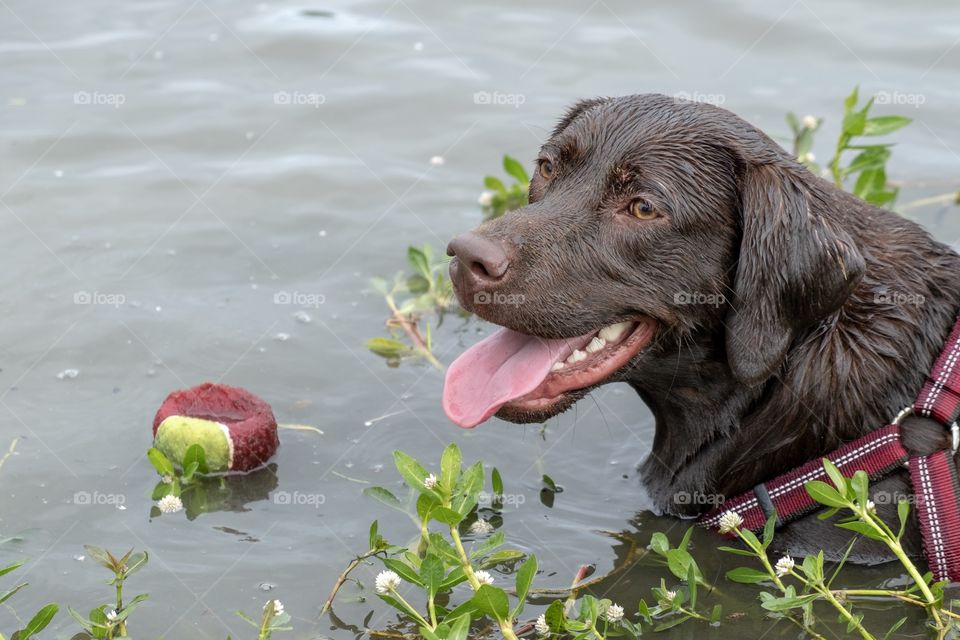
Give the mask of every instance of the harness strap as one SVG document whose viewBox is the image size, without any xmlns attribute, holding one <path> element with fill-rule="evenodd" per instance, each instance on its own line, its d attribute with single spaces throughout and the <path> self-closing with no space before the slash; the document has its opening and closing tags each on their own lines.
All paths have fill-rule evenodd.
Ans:
<svg viewBox="0 0 960 640">
<path fill-rule="evenodd" d="M 958 318 L 914 403 L 891 424 L 844 445 L 827 456 L 847 477 L 862 469 L 874 480 L 882 478 L 905 463 L 909 468 L 925 555 L 930 569 L 937 580 L 960 582 L 960 486 L 954 458 L 960 438 L 957 421 L 960 416 L 960 318 Z M 821 507 L 807 494 L 804 484 L 812 480 L 828 480 L 820 459 L 816 459 L 725 502 L 698 520 L 704 526 L 718 529 L 723 513 L 734 510 L 743 520 L 743 527 L 759 532 L 772 514 L 776 514 L 778 527 Z M 911 410 L 918 415 L 937 420 L 952 430 L 954 448 L 939 451 L 927 456 L 910 457 L 900 442 L 900 418 Z"/>
<path fill-rule="evenodd" d="M 952 454 L 948 451 L 939 451 L 929 456 L 910 458 L 910 472 L 915 499 L 915 507 L 920 525 L 925 555 L 930 569 L 937 580 L 947 580 L 953 582 L 960 580 L 960 500 L 960 487 Z"/>
<path fill-rule="evenodd" d="M 743 518 L 745 528 L 757 531 L 761 530 L 772 512 L 776 512 L 779 526 L 799 518 L 821 507 L 805 491 L 805 483 L 814 480 L 829 481 L 820 457 L 784 474 L 779 476 L 721 504 L 718 508 L 702 516 L 699 521 L 703 526 L 714 528 L 719 526 L 720 517 L 728 511 L 734 511 Z M 866 471 L 872 480 L 878 480 L 906 462 L 909 456 L 906 450 L 901 446 L 899 427 L 892 424 L 844 445 L 827 456 L 846 476 L 860 469 Z"/>
</svg>

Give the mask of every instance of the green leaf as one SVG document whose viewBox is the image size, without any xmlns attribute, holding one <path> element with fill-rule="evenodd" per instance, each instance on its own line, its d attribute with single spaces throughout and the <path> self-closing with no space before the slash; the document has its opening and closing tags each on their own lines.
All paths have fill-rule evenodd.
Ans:
<svg viewBox="0 0 960 640">
<path fill-rule="evenodd" d="M 501 531 L 497 531 L 481 543 L 476 549 L 471 552 L 471 558 L 483 557 L 503 544 L 505 540 L 505 534 Z"/>
<path fill-rule="evenodd" d="M 767 520 L 764 527 L 762 548 L 765 550 L 770 546 L 773 541 L 778 518 L 776 513 L 772 513 Z"/>
<path fill-rule="evenodd" d="M 443 506 L 437 506 L 432 509 L 430 513 L 431 518 L 449 526 L 457 526 L 463 519 L 465 517 L 458 512 Z"/>
<path fill-rule="evenodd" d="M 365 487 L 361 493 L 366 496 L 379 501 L 391 507 L 398 508 L 402 508 L 402 505 L 399 499 L 390 491 L 380 486 Z"/>
<path fill-rule="evenodd" d="M 867 136 L 877 136 L 889 134 L 906 126 L 912 122 L 911 118 L 895 115 L 881 116 L 870 118 L 866 121 L 864 130 L 862 135 Z"/>
<path fill-rule="evenodd" d="M 562 490 L 560 488 L 549 475 L 544 474 L 542 477 L 542 483 L 546 489 L 552 492 L 558 493 Z"/>
<path fill-rule="evenodd" d="M 196 465 L 195 473 L 206 474 L 210 472 L 206 461 L 205 452 L 201 445 L 197 444 L 192 444 L 185 453 L 182 466 L 185 470 L 189 466 Z"/>
<path fill-rule="evenodd" d="M 529 182 L 529 177 L 525 170 L 520 162 L 508 155 L 505 155 L 503 159 L 503 166 L 506 173 L 512 177 L 518 182 L 522 184 L 525 184 Z"/>
<path fill-rule="evenodd" d="M 786 611 L 797 608 L 803 607 L 806 603 L 811 602 L 817 598 L 817 594 L 810 594 L 802 596 L 788 596 L 771 598 L 762 602 L 761 607 L 769 611 L 778 612 Z"/>
<path fill-rule="evenodd" d="M 436 555 L 428 554 L 423 560 L 420 567 L 420 578 L 423 584 L 428 590 L 429 595 L 431 596 L 436 594 L 440 585 L 445 577 L 445 570 L 442 562 Z"/>
<path fill-rule="evenodd" d="M 862 135 L 865 129 L 867 117 L 865 113 L 861 111 L 859 112 L 853 112 L 846 115 L 843 120 L 842 127 L 843 133 L 848 136 L 857 136 Z"/>
<path fill-rule="evenodd" d="M 500 564 L 515 561 L 525 556 L 524 552 L 513 549 L 509 549 L 505 550 L 500 550 L 493 553 L 486 557 L 481 564 L 481 568 L 488 568 Z"/>
<path fill-rule="evenodd" d="M 405 563 L 391 558 L 386 558 L 382 561 L 386 567 L 399 575 L 403 579 L 416 585 L 424 586 L 422 580 L 414 569 Z"/>
<path fill-rule="evenodd" d="M 887 632 L 883 636 L 882 640 L 888 640 L 889 638 L 893 637 L 896 632 L 906 623 L 908 619 L 907 617 L 903 617 L 893 624 Z"/>
<path fill-rule="evenodd" d="M 853 89 L 851 94 L 845 98 L 844 103 L 844 113 L 852 112 L 858 101 L 859 86 L 858 86 Z"/>
<path fill-rule="evenodd" d="M 866 506 L 869 500 L 869 477 L 865 471 L 858 469 L 850 480 L 850 485 L 856 495 L 858 503 L 862 506 Z"/>
<path fill-rule="evenodd" d="M 496 619 L 505 619 L 509 614 L 509 603 L 507 595 L 502 589 L 484 584 L 476 592 L 471 600 L 476 606 L 478 610 Z"/>
<path fill-rule="evenodd" d="M 18 561 L 0 569 L 0 576 L 5 575 L 17 569 L 23 565 L 25 561 Z"/>
<path fill-rule="evenodd" d="M 422 250 L 412 246 L 408 247 L 407 257 L 408 262 L 413 270 L 418 273 L 429 280 L 431 273 L 429 264 L 429 260 L 426 255 Z"/>
<path fill-rule="evenodd" d="M 447 636 L 447 640 L 467 640 L 470 625 L 471 617 L 468 613 L 460 616 L 450 622 L 446 619 L 445 622 L 450 624 L 450 631 Z"/>
<path fill-rule="evenodd" d="M 17 636 L 18 640 L 27 640 L 47 627 L 59 610 L 58 604 L 51 603 L 46 605 L 38 611 L 23 629 L 17 632 Z"/>
<path fill-rule="evenodd" d="M 828 476 L 839 493 L 843 495 L 846 495 L 847 480 L 832 461 L 827 458 L 822 458 L 822 464 Z"/>
<path fill-rule="evenodd" d="M 431 282 L 429 279 L 419 274 L 414 274 L 407 278 L 406 283 L 406 287 L 409 292 L 415 295 L 420 295 L 428 292 L 430 288 Z"/>
<path fill-rule="evenodd" d="M 821 504 L 831 507 L 844 507 L 849 504 L 834 487 L 822 481 L 815 480 L 805 483 L 806 490 L 812 499 Z"/>
<path fill-rule="evenodd" d="M 750 557 L 756 557 L 756 554 L 750 551 L 744 549 L 740 549 L 727 546 L 719 546 L 718 549 L 725 552 L 737 555 L 745 556 Z"/>
<path fill-rule="evenodd" d="M 899 499 L 897 507 L 900 525 L 897 540 L 901 539 L 904 533 L 908 520 L 910 509 L 909 501 L 905 499 Z"/>
<path fill-rule="evenodd" d="M 552 632 L 557 633 L 562 632 L 565 627 L 566 618 L 564 612 L 563 601 L 556 600 L 549 605 L 544 614 L 547 624 Z"/>
<path fill-rule="evenodd" d="M 754 584 L 765 581 L 770 580 L 770 576 L 764 572 L 759 571 L 751 568 L 743 567 L 730 570 L 726 574 L 727 579 L 736 582 L 746 584 Z"/>
<path fill-rule="evenodd" d="M 699 579 L 700 578 L 694 559 L 687 551 L 680 549 L 671 549 L 667 551 L 666 557 L 669 570 L 680 580 L 686 580 L 689 574 L 690 569 L 693 568 Z"/>
<path fill-rule="evenodd" d="M 506 193 L 507 190 L 503 182 L 499 179 L 493 176 L 486 176 L 484 179 L 484 186 L 488 189 L 497 192 L 502 193 Z"/>
<path fill-rule="evenodd" d="M 461 470 L 461 453 L 459 448 L 456 443 L 451 443 L 444 449 L 441 459 L 441 475 L 440 479 L 441 487 L 446 491 L 450 491 L 455 485 Z"/>
<path fill-rule="evenodd" d="M 835 524 L 837 527 L 855 532 L 873 540 L 885 540 L 884 536 L 866 523 L 861 521 L 853 521 Z"/>
<path fill-rule="evenodd" d="M 503 494 L 504 488 L 502 478 L 500 473 L 496 467 L 493 467 L 491 474 L 491 482 L 494 495 L 498 496 Z"/>
<path fill-rule="evenodd" d="M 410 353 L 411 349 L 403 343 L 395 339 L 379 337 L 375 337 L 368 340 L 366 344 L 368 350 L 375 354 L 385 358 L 396 358 Z"/>
<path fill-rule="evenodd" d="M 535 555 L 530 555 L 517 571 L 515 578 L 515 589 L 518 602 L 512 613 L 512 618 L 518 618 L 524 609 L 526 597 L 537 572 L 538 564 L 537 559 Z"/>
<path fill-rule="evenodd" d="M 25 582 L 17 585 L 14 587 L 1 594 L 0 595 L 0 605 L 8 600 L 19 591 L 28 586 L 28 583 Z"/>
<path fill-rule="evenodd" d="M 167 458 L 165 454 L 155 447 L 148 448 L 147 455 L 149 460 L 159 474 L 163 476 L 174 476 L 174 467 L 171 461 Z"/>
<path fill-rule="evenodd" d="M 425 469 L 413 458 L 404 452 L 398 450 L 394 452 L 394 459 L 396 467 L 398 471 L 405 481 L 411 488 L 420 492 L 429 494 L 438 499 L 440 499 L 436 492 L 425 487 L 424 482 L 428 475 Z"/>
<path fill-rule="evenodd" d="M 661 532 L 655 532 L 651 537 L 650 543 L 649 545 L 650 549 L 659 555 L 665 556 L 670 547 L 669 541 L 666 535 Z"/>
</svg>

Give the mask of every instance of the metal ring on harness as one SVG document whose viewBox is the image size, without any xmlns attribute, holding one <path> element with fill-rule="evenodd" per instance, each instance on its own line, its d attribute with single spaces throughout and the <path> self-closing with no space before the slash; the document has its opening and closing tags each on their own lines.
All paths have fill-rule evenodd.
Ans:
<svg viewBox="0 0 960 640">
<path fill-rule="evenodd" d="M 960 447 L 960 425 L 955 421 L 950 426 L 952 450 L 952 454 L 955 455 Z M 916 411 L 912 405 L 908 405 L 901 410 L 894 418 L 891 423 L 892 425 L 900 426 L 904 419 L 912 415 L 915 415 Z"/>
</svg>

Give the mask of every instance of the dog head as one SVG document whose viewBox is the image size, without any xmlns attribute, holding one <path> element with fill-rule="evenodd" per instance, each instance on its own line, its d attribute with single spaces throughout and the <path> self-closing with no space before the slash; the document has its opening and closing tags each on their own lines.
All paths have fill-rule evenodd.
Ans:
<svg viewBox="0 0 960 640">
<path fill-rule="evenodd" d="M 626 379 L 641 392 L 678 376 L 677 366 L 696 366 L 697 354 L 680 357 L 685 340 L 721 350 L 728 376 L 745 386 L 760 383 L 776 373 L 797 333 L 837 312 L 862 274 L 864 262 L 851 237 L 829 216 L 831 187 L 814 176 L 759 130 L 722 108 L 657 95 L 581 101 L 566 114 L 541 149 L 532 179 L 528 206 L 483 224 L 450 242 L 450 274 L 462 306 L 503 329 L 467 351 L 448 370 L 444 396 L 445 411 L 460 426 L 471 427 L 493 415 L 517 422 L 539 422 L 565 409 L 597 385 Z"/>
</svg>

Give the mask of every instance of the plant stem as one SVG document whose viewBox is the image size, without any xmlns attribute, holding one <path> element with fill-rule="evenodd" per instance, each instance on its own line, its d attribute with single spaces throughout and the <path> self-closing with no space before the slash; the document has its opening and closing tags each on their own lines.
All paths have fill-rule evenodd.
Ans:
<svg viewBox="0 0 960 640">
<path fill-rule="evenodd" d="M 390 595 L 393 597 L 405 607 L 410 615 L 421 625 L 431 630 L 432 630 L 436 627 L 432 625 L 418 613 L 416 609 L 409 604 L 395 589 L 390 589 Z"/>
<path fill-rule="evenodd" d="M 321 616 L 331 609 L 333 602 L 339 591 L 348 578 L 350 573 L 365 560 L 379 553 L 381 550 L 371 549 L 357 557 L 349 563 L 344 571 L 340 574 L 320 612 Z"/>
<path fill-rule="evenodd" d="M 445 371 L 445 368 L 429 349 L 420 333 L 416 322 L 411 319 L 400 312 L 392 296 L 387 295 L 386 302 L 392 314 L 388 323 L 392 322 L 402 328 L 412 343 L 416 352 L 423 357 L 435 367 L 441 371 Z"/>
<path fill-rule="evenodd" d="M 824 597 L 841 615 L 848 623 L 856 628 L 864 640 L 876 640 L 873 635 L 868 632 L 852 614 L 849 610 L 840 603 L 835 597 L 832 591 L 827 588 L 821 583 L 807 582 L 807 584 Z"/>
<path fill-rule="evenodd" d="M 851 505 L 851 509 L 864 521 L 880 534 L 883 541 L 899 560 L 920 590 L 923 595 L 928 613 L 934 620 L 938 629 L 944 629 L 944 624 L 939 615 L 937 598 L 932 593 L 922 575 L 907 555 L 897 538 L 883 525 L 882 520 L 878 525 L 877 516 L 864 506 L 856 505 Z"/>
<path fill-rule="evenodd" d="M 481 585 L 473 570 L 456 526 L 449 526 L 450 534 L 465 574 L 473 590 L 478 591 Z M 497 618 L 497 621 L 503 636 L 506 640 L 518 640 L 512 626 L 512 620 Z"/>
</svg>

